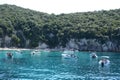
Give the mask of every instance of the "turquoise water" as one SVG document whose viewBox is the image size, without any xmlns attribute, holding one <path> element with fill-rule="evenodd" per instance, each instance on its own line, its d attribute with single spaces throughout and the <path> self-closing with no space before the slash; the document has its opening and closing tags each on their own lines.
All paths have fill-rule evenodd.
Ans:
<svg viewBox="0 0 120 80">
<path fill-rule="evenodd" d="M 74 58 L 65 58 L 60 55 L 64 53 L 62 52 L 58 52 L 52 51 L 54 52 L 44 51 L 40 51 L 36 53 L 38 54 L 30 54 L 34 51 L 31 50 L 31 51 L 26 50 L 18 52 L 19 51 L 14 51 L 10 50 L 12 51 L 0 51 L 0 79 L 5 80 L 120 80 L 120 53 L 110 53 L 106 52 L 102 53 L 101 52 L 97 53 L 98 57 L 98 59 L 90 59 L 90 52 L 74 52 L 75 56 L 78 56 Z M 111 64 L 106 67 L 100 67 L 98 63 L 99 59 L 100 61 L 100 56 L 109 56 L 110 63 Z M 13 54 L 13 58 L 9 60 L 5 54 L 9 52 Z"/>
</svg>

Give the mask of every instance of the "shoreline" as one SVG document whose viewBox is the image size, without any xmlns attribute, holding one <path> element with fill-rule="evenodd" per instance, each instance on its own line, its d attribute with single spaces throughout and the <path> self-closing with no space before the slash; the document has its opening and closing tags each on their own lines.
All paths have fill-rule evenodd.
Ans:
<svg viewBox="0 0 120 80">
<path fill-rule="evenodd" d="M 39 50 L 39 49 L 33 48 L 35 49 L 25 48 L 0 48 L 0 50 Z M 111 52 L 120 53 L 119 51 L 86 51 L 82 50 L 78 52 Z M 51 51 L 65 51 L 63 50 L 58 50 L 48 49 Z M 41 49 L 40 50 L 44 50 L 45 49 Z"/>
<path fill-rule="evenodd" d="M 30 50 L 32 49 L 22 48 L 0 48 L 0 50 Z"/>
</svg>

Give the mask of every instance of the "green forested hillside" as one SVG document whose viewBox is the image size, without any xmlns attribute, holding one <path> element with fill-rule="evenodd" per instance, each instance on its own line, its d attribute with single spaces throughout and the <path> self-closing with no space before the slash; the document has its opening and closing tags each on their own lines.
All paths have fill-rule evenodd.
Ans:
<svg viewBox="0 0 120 80">
<path fill-rule="evenodd" d="M 114 41 L 118 44 L 120 44 L 120 9 L 105 11 L 101 11 L 87 12 L 79 13 L 63 14 L 57 15 L 44 13 L 18 7 L 14 5 L 10 5 L 4 4 L 6 5 L 0 5 L 0 33 L 1 43 L 1 47 L 4 47 L 5 41 L 4 42 L 5 36 L 11 37 L 10 38 L 10 42 L 9 47 L 22 47 L 22 48 L 26 47 L 25 45 L 27 42 L 28 41 L 29 43 L 27 47 L 32 48 L 37 47 L 39 44 L 39 42 L 44 43 L 46 43 L 51 48 L 53 48 L 59 45 L 60 46 L 65 46 L 66 43 L 71 39 L 80 39 L 84 38 L 89 39 L 96 39 L 102 44 L 107 40 Z"/>
</svg>

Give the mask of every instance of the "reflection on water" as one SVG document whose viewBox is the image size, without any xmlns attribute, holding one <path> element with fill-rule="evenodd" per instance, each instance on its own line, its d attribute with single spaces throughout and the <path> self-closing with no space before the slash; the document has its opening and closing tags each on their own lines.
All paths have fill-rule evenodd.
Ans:
<svg viewBox="0 0 120 80">
<path fill-rule="evenodd" d="M 31 79 L 34 80 L 40 79 L 38 80 L 92 80 L 105 80 L 109 79 L 114 80 L 119 80 L 120 78 L 120 67 L 119 69 L 120 63 L 120 54 L 112 53 L 95 53 L 99 56 L 98 57 L 97 59 L 91 59 L 90 57 L 90 53 L 86 52 L 74 52 L 75 56 L 77 56 L 78 57 L 73 57 L 65 58 L 62 56 L 63 52 L 46 52 L 44 53 L 43 51 L 39 52 L 36 53 L 38 54 L 32 55 L 31 52 L 33 51 L 17 51 L 19 52 L 11 51 L 0 51 L 0 79 L 11 80 L 22 80 L 20 79 L 27 80 Z M 104 55 L 109 56 L 111 61 L 110 65 L 103 67 L 100 66 L 98 62 L 99 62 L 100 58 L 99 57 Z M 6 53 L 9 52 L 13 54 L 13 58 L 9 59 L 6 57 Z M 68 53 L 63 53 L 66 54 Z"/>
</svg>

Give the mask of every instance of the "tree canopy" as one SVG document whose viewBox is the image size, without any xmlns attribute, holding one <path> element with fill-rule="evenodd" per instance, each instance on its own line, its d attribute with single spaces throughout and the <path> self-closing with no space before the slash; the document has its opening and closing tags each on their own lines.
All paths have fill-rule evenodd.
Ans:
<svg viewBox="0 0 120 80">
<path fill-rule="evenodd" d="M 29 9 L 25 9 L 14 5 L 3 4 L 5 5 L 0 5 L 0 38 L 4 38 L 6 35 L 12 38 L 13 42 L 12 40 L 13 45 L 11 46 L 24 47 L 25 47 L 24 43 L 26 43 L 26 40 L 29 40 L 29 47 L 36 47 L 40 44 L 38 43 L 41 42 L 45 43 L 51 47 L 51 48 L 59 45 L 63 46 L 71 39 L 80 39 L 84 38 L 89 39 L 96 39 L 100 41 L 102 43 L 107 40 L 116 41 L 120 43 L 120 9 L 111 10 L 107 11 L 104 10 L 100 11 L 76 13 L 64 14 L 57 15 L 53 14 L 49 14 L 35 11 Z"/>
</svg>

